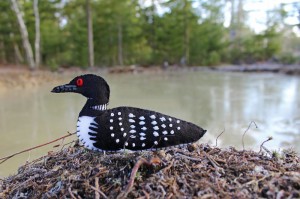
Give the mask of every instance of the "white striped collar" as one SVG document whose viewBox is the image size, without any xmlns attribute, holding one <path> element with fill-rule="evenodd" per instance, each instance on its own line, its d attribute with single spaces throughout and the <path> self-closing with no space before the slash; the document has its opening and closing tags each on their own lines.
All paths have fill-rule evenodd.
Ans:
<svg viewBox="0 0 300 199">
<path fill-rule="evenodd" d="M 107 105 L 109 104 L 103 104 L 101 105 L 97 105 L 89 107 L 91 108 L 91 109 L 100 111 L 107 110 Z"/>
</svg>

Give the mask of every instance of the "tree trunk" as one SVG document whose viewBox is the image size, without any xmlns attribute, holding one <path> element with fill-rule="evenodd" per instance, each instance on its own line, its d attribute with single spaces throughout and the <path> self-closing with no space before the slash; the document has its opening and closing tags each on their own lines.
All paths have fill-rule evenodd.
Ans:
<svg viewBox="0 0 300 199">
<path fill-rule="evenodd" d="M 88 28 L 88 52 L 89 66 L 92 67 L 94 66 L 94 53 L 93 36 L 93 27 L 92 16 L 92 12 L 90 2 L 90 0 L 86 0 L 86 12 Z"/>
<path fill-rule="evenodd" d="M 21 53 L 20 50 L 20 49 L 17 43 L 15 41 L 13 44 L 15 53 L 16 61 L 17 64 L 23 63 L 24 62 L 24 58 L 23 58 Z"/>
<path fill-rule="evenodd" d="M 182 64 L 185 65 L 189 63 L 189 54 L 190 38 L 190 33 L 189 20 L 187 15 L 189 8 L 188 3 L 186 0 L 184 3 L 184 9 L 183 7 L 184 11 L 184 39 L 183 43 L 184 47 L 183 50 L 184 48 L 184 61 L 186 61 Z"/>
<path fill-rule="evenodd" d="M 36 68 L 38 68 L 40 64 L 40 53 L 41 55 L 40 50 L 40 21 L 38 5 L 38 0 L 34 0 L 33 4 L 35 19 L 35 64 Z"/>
<path fill-rule="evenodd" d="M 5 45 L 3 40 L 2 39 L 1 37 L 0 42 L 0 49 L 1 55 L 0 62 L 4 64 L 8 63 L 7 62 L 6 58 Z"/>
<path fill-rule="evenodd" d="M 123 66 L 123 40 L 122 36 L 123 32 L 122 33 L 123 29 L 122 31 L 122 25 L 119 21 L 118 26 L 118 61 L 120 66 Z"/>
<path fill-rule="evenodd" d="M 15 13 L 18 21 L 21 34 L 24 48 L 25 50 L 27 61 L 31 69 L 35 69 L 35 64 L 34 62 L 32 49 L 31 45 L 29 41 L 27 28 L 23 19 L 23 17 L 20 11 L 19 6 L 17 0 L 11 0 L 12 5 L 12 9 Z"/>
<path fill-rule="evenodd" d="M 24 59 L 21 52 L 18 44 L 15 40 L 15 36 L 14 33 L 10 33 L 10 38 L 13 43 L 14 50 L 15 54 L 15 63 L 17 64 L 24 63 Z"/>
<path fill-rule="evenodd" d="M 151 23 L 152 21 L 151 28 L 151 39 L 150 44 L 152 48 L 153 52 L 153 53 L 156 57 L 156 29 L 155 14 L 155 0 L 152 0 L 151 3 L 152 7 L 151 12 L 152 17 L 151 21 L 152 19 Z"/>
</svg>

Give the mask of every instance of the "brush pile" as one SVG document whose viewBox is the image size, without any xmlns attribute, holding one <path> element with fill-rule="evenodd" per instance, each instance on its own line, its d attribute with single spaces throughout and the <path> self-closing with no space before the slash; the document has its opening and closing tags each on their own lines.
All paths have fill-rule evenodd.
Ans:
<svg viewBox="0 0 300 199">
<path fill-rule="evenodd" d="M 88 151 L 77 145 L 63 149 L 57 152 L 53 152 L 41 158 L 19 168 L 18 173 L 5 179 L 0 180 L 0 198 L 201 198 L 256 198 L 260 197 L 267 198 L 300 198 L 300 159 L 293 151 L 287 150 L 280 154 L 274 153 L 259 153 L 251 151 L 239 151 L 233 148 L 223 149 L 206 145 L 192 145 L 182 148 L 176 148 L 154 152 L 124 153 L 99 153 Z"/>
</svg>

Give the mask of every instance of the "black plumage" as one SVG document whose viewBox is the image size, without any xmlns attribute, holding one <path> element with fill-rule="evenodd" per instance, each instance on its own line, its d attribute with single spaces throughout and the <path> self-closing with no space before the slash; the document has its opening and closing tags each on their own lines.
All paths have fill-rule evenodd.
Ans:
<svg viewBox="0 0 300 199">
<path fill-rule="evenodd" d="M 86 103 L 79 115 L 77 126 L 77 134 L 84 146 L 92 150 L 107 151 L 117 151 L 125 149 L 132 150 L 150 150 L 191 143 L 199 140 L 207 131 L 196 125 L 186 121 L 153 111 L 131 107 L 119 107 L 111 109 L 107 109 L 109 98 L 110 89 L 106 81 L 101 77 L 90 74 L 76 77 L 68 84 L 56 87 L 51 91 L 56 93 L 67 92 L 72 92 L 79 93 L 88 98 Z"/>
</svg>

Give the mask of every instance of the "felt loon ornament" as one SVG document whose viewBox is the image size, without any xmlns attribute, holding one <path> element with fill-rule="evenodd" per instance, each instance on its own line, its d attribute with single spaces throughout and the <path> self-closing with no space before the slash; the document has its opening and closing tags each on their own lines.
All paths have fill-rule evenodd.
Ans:
<svg viewBox="0 0 300 199">
<path fill-rule="evenodd" d="M 102 77 L 91 74 L 87 74 L 76 77 L 67 84 L 53 88 L 52 92 L 57 93 L 71 92 L 81 94 L 87 98 L 87 101 L 80 113 L 77 124 L 77 135 L 85 147 L 92 150 L 103 151 L 118 151 L 126 149 L 135 151 L 144 150 L 155 150 L 168 147 L 196 142 L 204 135 L 206 131 L 194 124 L 163 114 L 153 111 L 131 107 L 119 107 L 111 109 L 107 109 L 110 93 L 110 89 L 107 83 Z"/>
</svg>

